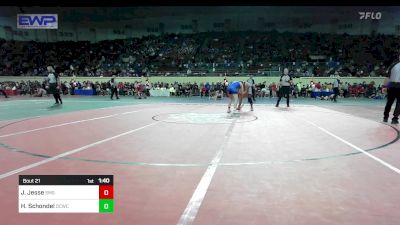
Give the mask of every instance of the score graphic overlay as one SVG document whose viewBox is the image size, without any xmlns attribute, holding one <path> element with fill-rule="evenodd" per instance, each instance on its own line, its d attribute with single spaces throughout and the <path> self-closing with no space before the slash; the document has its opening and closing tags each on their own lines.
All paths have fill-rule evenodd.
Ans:
<svg viewBox="0 0 400 225">
<path fill-rule="evenodd" d="M 113 175 L 19 175 L 19 213 L 114 213 L 114 198 Z"/>
</svg>

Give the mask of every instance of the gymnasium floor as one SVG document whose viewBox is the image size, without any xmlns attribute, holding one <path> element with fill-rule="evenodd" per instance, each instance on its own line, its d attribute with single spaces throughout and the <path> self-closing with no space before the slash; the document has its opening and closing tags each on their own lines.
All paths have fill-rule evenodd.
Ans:
<svg viewBox="0 0 400 225">
<path fill-rule="evenodd" d="M 338 103 L 309 99 L 293 99 L 290 108 L 286 108 L 284 99 L 279 109 L 274 107 L 275 99 L 258 99 L 253 113 L 246 104 L 242 113 L 230 116 L 226 112 L 226 99 L 219 101 L 197 98 L 151 98 L 138 100 L 128 96 L 112 101 L 105 97 L 65 97 L 63 106 L 53 106 L 53 98 L 29 98 L 15 97 L 8 100 L 0 98 L 0 198 L 3 206 L 0 212 L 1 224 L 8 225 L 34 224 L 49 225 L 61 224 L 88 225 L 174 225 L 178 224 L 219 225 L 394 225 L 400 224 L 400 157 L 399 126 L 381 123 L 385 100 L 353 99 L 340 99 Z M 113 214 L 18 214 L 18 175 L 58 174 L 114 174 L 115 209 Z"/>
</svg>

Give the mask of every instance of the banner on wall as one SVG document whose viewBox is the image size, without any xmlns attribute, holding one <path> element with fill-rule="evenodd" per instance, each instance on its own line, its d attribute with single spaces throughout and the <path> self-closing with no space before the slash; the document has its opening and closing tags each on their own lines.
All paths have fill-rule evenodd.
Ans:
<svg viewBox="0 0 400 225">
<path fill-rule="evenodd" d="M 312 60 L 325 60 L 327 57 L 328 56 L 322 55 L 311 55 L 308 57 Z"/>
<path fill-rule="evenodd" d="M 18 14 L 17 17 L 17 28 L 20 29 L 58 29 L 58 14 Z"/>
</svg>

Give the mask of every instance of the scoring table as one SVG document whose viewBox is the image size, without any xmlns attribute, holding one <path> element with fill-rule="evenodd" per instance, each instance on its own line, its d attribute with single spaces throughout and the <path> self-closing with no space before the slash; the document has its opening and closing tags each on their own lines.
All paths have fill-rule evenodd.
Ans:
<svg viewBox="0 0 400 225">
<path fill-rule="evenodd" d="M 19 212 L 22 213 L 114 213 L 114 198 L 113 175 L 19 175 Z"/>
</svg>

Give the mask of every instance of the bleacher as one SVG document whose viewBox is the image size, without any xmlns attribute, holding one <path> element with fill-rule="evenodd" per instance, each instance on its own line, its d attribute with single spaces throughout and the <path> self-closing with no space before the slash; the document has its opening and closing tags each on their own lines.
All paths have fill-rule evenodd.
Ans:
<svg viewBox="0 0 400 225">
<path fill-rule="evenodd" d="M 299 33 L 257 32 L 214 33 L 210 32 L 197 34 L 171 34 L 158 37 L 153 36 L 124 40 L 111 40 L 92 43 L 82 41 L 78 42 L 66 41 L 62 42 L 46 43 L 11 41 L 0 40 L 1 49 L 0 54 L 0 75 L 11 76 L 41 76 L 46 74 L 45 66 L 54 65 L 58 72 L 66 76 L 88 76 L 92 77 L 116 75 L 126 77 L 142 76 L 149 73 L 163 76 L 167 73 L 180 75 L 186 74 L 189 68 L 192 72 L 188 75 L 211 76 L 217 76 L 227 73 L 235 75 L 245 73 L 260 76 L 276 75 L 273 71 L 281 71 L 284 66 L 293 71 L 300 70 L 302 74 L 311 73 L 315 76 L 328 76 L 337 71 L 343 76 L 380 76 L 390 63 L 400 47 L 400 43 L 397 37 L 388 35 L 362 36 L 310 33 L 305 34 Z M 383 41 L 392 47 L 388 49 L 373 45 L 376 41 Z M 357 40 L 363 40 L 362 45 Z"/>
</svg>

